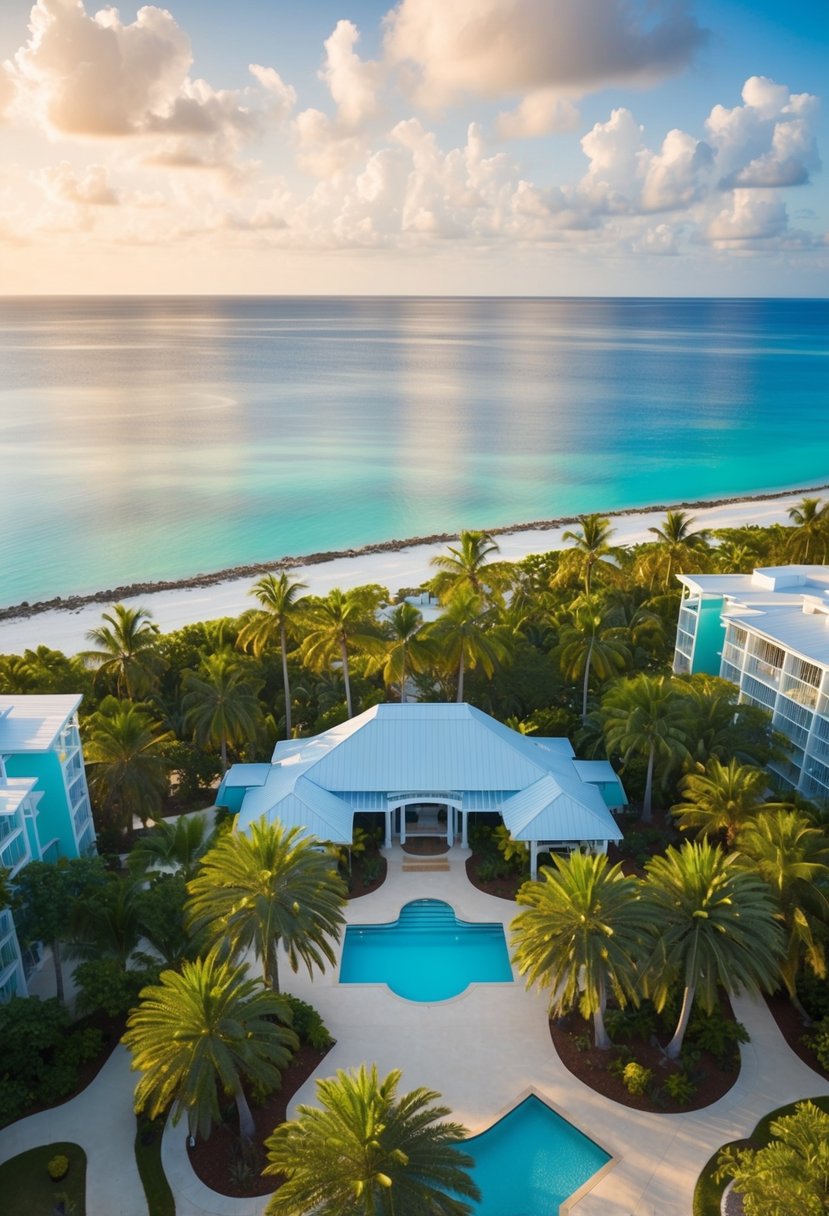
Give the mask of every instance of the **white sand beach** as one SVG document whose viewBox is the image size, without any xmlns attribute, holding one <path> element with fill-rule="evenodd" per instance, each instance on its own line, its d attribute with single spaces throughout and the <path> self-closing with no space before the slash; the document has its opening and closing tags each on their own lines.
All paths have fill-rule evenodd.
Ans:
<svg viewBox="0 0 829 1216">
<path fill-rule="evenodd" d="M 445 552 L 450 542 L 419 544 L 381 552 L 341 557 L 291 569 L 291 576 L 306 583 L 310 594 L 325 595 L 334 587 L 345 589 L 368 583 L 385 585 L 393 594 L 402 587 L 416 587 L 431 576 L 430 560 L 438 553 Z M 256 576 L 248 575 L 196 586 L 144 593 L 123 602 L 148 609 L 162 631 L 177 629 L 188 623 L 238 615 L 255 604 L 249 593 Z M 93 603 L 77 608 L 61 608 L 0 620 L 0 654 L 17 654 L 43 644 L 71 655 L 87 647 L 86 632 L 100 623 L 105 604 Z M 807 495 L 821 492 L 798 490 L 790 495 L 736 500 L 711 506 L 695 506 L 690 510 L 698 526 L 710 528 L 756 524 L 789 523 L 787 509 Z M 563 546 L 562 533 L 573 524 L 554 528 L 519 528 L 496 536 L 502 558 L 511 561 Z M 652 539 L 647 529 L 664 520 L 665 508 L 656 511 L 613 514 L 614 544 L 630 544 Z"/>
</svg>

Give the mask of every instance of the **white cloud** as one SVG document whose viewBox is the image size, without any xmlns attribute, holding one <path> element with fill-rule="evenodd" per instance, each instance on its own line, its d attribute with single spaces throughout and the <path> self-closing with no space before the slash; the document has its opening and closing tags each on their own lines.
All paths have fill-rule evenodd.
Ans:
<svg viewBox="0 0 829 1216">
<path fill-rule="evenodd" d="M 709 224 L 706 234 L 711 242 L 729 244 L 733 242 L 764 241 L 782 236 L 787 228 L 787 216 L 785 204 L 779 200 L 758 195 L 755 191 L 738 189 L 734 191 L 729 206 L 720 211 Z"/>
<path fill-rule="evenodd" d="M 648 4 L 618 0 L 451 0 L 402 0 L 386 17 L 386 52 L 390 62 L 409 68 L 411 89 L 420 104 L 442 107 L 466 95 L 502 98 L 548 88 L 556 88 L 561 96 L 579 95 L 612 82 L 650 83 L 685 67 L 706 36 L 682 4 L 655 0 Z"/>
<path fill-rule="evenodd" d="M 765 77 L 754 76 L 747 80 L 742 91 L 743 105 L 729 109 L 720 105 L 714 106 L 706 122 L 709 140 L 716 151 L 722 187 L 763 188 L 803 185 L 809 181 L 811 173 L 820 168 L 813 126 L 818 106 L 817 98 L 809 94 L 791 94 L 788 88 Z"/>
<path fill-rule="evenodd" d="M 561 97 L 554 88 L 535 90 L 528 94 L 514 110 L 500 113 L 497 123 L 497 133 L 502 139 L 531 138 L 555 132 L 565 132 L 575 130 L 580 120 L 579 112 L 571 100 Z"/>
<path fill-rule="evenodd" d="M 278 122 L 287 118 L 296 103 L 297 97 L 296 90 L 291 86 L 285 83 L 274 68 L 255 64 L 249 64 L 249 72 L 269 96 L 270 104 L 270 113 Z"/>
<path fill-rule="evenodd" d="M 91 165 L 79 176 L 68 162 L 63 161 L 56 166 L 44 168 L 37 177 L 47 195 L 55 201 L 79 205 L 114 206 L 119 203 L 119 196 L 110 183 L 107 167 L 97 164 Z"/>
<path fill-rule="evenodd" d="M 340 125 L 347 128 L 357 128 L 379 112 L 379 99 L 378 94 L 383 82 L 383 68 L 377 62 L 361 60 L 354 50 L 360 36 L 357 27 L 350 21 L 340 20 L 324 44 L 326 55 L 324 64 L 319 74 L 325 82 L 338 109 L 337 119 Z"/>
</svg>

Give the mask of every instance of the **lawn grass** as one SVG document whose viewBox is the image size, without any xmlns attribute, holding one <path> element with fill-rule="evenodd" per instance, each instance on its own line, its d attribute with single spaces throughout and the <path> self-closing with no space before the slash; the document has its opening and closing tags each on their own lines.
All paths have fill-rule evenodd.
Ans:
<svg viewBox="0 0 829 1216">
<path fill-rule="evenodd" d="M 728 1184 L 728 1177 L 717 1183 L 714 1178 L 720 1152 L 729 1145 L 723 1145 L 713 1154 L 700 1174 L 695 1190 L 693 1205 L 693 1216 L 719 1216 L 721 1208 L 721 1200 L 723 1192 Z M 759 1121 L 748 1140 L 735 1141 L 730 1143 L 759 1150 L 771 1141 L 770 1124 L 779 1117 L 792 1114 L 801 1102 L 810 1101 L 824 1111 L 829 1114 L 829 1097 L 804 1098 L 770 1112 Z"/>
<path fill-rule="evenodd" d="M 64 1141 L 28 1150 L 0 1165 L 0 1193 L 3 1216 L 53 1216 L 58 1200 L 64 1198 L 67 1216 L 86 1216 L 86 1155 L 80 1146 Z M 56 1183 L 48 1176 L 47 1163 L 57 1154 L 64 1154 L 70 1161 L 69 1173 Z"/>
<path fill-rule="evenodd" d="M 161 1143 L 167 1117 L 161 1117 L 152 1121 L 140 1115 L 137 1119 L 137 1128 L 135 1142 L 135 1154 L 137 1166 L 144 1190 L 150 1216 L 175 1216 L 175 1202 L 161 1162 Z"/>
</svg>

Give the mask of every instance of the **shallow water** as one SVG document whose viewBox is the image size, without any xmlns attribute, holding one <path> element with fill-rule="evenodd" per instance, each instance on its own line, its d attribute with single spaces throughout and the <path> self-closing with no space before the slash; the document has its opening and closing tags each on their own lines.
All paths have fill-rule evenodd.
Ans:
<svg viewBox="0 0 829 1216">
<path fill-rule="evenodd" d="M 0 300 L 0 455 L 3 467 L 0 606 L 262 561 L 468 527 L 486 527 L 652 503 L 736 495 L 827 480 L 829 429 L 826 425 L 829 307 L 826 301 L 394 299 L 8 298 Z"/>
</svg>

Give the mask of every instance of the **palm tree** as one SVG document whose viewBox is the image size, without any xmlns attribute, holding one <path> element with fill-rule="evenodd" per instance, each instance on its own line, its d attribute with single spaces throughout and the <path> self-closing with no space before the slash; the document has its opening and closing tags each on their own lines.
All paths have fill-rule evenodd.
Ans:
<svg viewBox="0 0 829 1216">
<path fill-rule="evenodd" d="M 637 997 L 636 963 L 647 925 L 647 915 L 639 899 L 637 879 L 623 875 L 620 864 L 610 867 L 606 855 L 573 854 L 567 860 L 553 854 L 554 868 L 542 867 L 540 881 L 524 883 L 517 896 L 517 902 L 528 907 L 512 921 L 513 958 L 529 987 L 537 985 L 550 991 L 550 1013 L 558 1017 L 578 1007 L 584 1019 L 593 1017 L 595 1045 L 602 1050 L 612 1046 L 604 1025 L 604 1012 L 609 989 L 621 1005 Z"/>
<path fill-rule="evenodd" d="M 144 823 L 159 815 L 163 799 L 168 789 L 170 765 L 164 749 L 174 739 L 170 733 L 161 731 L 160 726 L 143 707 L 108 696 L 101 703 L 98 709 L 86 722 L 84 746 L 91 793 L 107 819 L 126 829 L 135 815 Z"/>
<path fill-rule="evenodd" d="M 386 686 L 396 685 L 399 690 L 399 697 L 402 704 L 405 694 L 405 687 L 409 674 L 427 670 L 435 655 L 435 647 L 426 634 L 422 615 L 414 605 L 405 601 L 391 609 L 387 619 L 385 629 L 385 640 L 382 653 L 370 661 L 367 667 L 367 674 L 380 669 Z"/>
<path fill-rule="evenodd" d="M 705 766 L 697 764 L 695 770 L 684 775 L 678 786 L 685 800 L 671 807 L 671 813 L 677 817 L 680 828 L 687 831 L 695 830 L 697 838 L 722 836 L 727 846 L 732 846 L 739 830 L 763 811 L 777 805 L 766 802 L 764 796 L 768 783 L 768 774 L 761 770 L 732 759 L 725 765 L 714 755 Z"/>
<path fill-rule="evenodd" d="M 297 1120 L 278 1126 L 267 1141 L 269 1163 L 264 1172 L 287 1178 L 267 1204 L 266 1216 L 380 1216 L 427 1213 L 431 1216 L 470 1216 L 473 1208 L 460 1197 L 478 1200 L 481 1195 L 467 1171 L 475 1162 L 458 1148 L 467 1133 L 462 1125 L 444 1121 L 450 1109 L 435 1105 L 438 1093 L 422 1088 L 397 1096 L 401 1073 L 395 1069 L 381 1081 L 373 1064 L 370 1070 L 363 1064 L 357 1072 L 338 1071 L 336 1077 L 316 1081 L 320 1108 L 300 1105 Z"/>
<path fill-rule="evenodd" d="M 459 592 L 470 593 L 487 604 L 507 579 L 503 563 L 490 563 L 491 556 L 500 552 L 499 547 L 490 534 L 484 531 L 467 530 L 460 533 L 458 547 L 450 546 L 448 555 L 439 555 L 431 559 L 431 565 L 438 570 L 432 581 L 432 586 L 442 603 L 447 603 Z"/>
<path fill-rule="evenodd" d="M 315 966 L 322 970 L 326 959 L 332 965 L 336 959 L 330 942 L 338 940 L 344 920 L 342 913 L 346 891 L 329 854 L 318 849 L 316 841 L 297 826 L 286 830 L 281 823 L 253 823 L 249 832 L 224 836 L 203 858 L 198 875 L 188 884 L 191 900 L 187 919 L 195 932 L 205 931 L 213 940 L 226 942 L 234 954 L 253 946 L 257 957 L 261 960 L 265 982 L 278 992 L 277 946 L 281 941 L 294 972 L 302 959 L 310 974 Z"/>
<path fill-rule="evenodd" d="M 804 1019 L 808 1019 L 797 995 L 797 979 L 804 962 L 818 979 L 826 978 L 826 941 L 829 934 L 829 839 L 802 815 L 791 809 L 776 808 L 747 823 L 737 834 L 737 849 L 747 868 L 765 880 L 773 892 L 786 938 L 786 951 L 780 970 L 789 997 Z"/>
<path fill-rule="evenodd" d="M 787 538 L 787 550 L 790 561 L 808 563 L 811 559 L 815 562 L 825 562 L 829 540 L 829 503 L 821 505 L 821 499 L 805 497 L 799 504 L 788 509 L 787 513 L 794 525 Z"/>
<path fill-rule="evenodd" d="M 133 872 L 143 873 L 158 867 L 177 870 L 186 879 L 193 878 L 202 855 L 213 845 L 215 835 L 208 827 L 206 814 L 180 816 L 173 822 L 166 820 L 159 823 L 133 847 L 128 859 L 128 865 Z"/>
<path fill-rule="evenodd" d="M 429 637 L 435 644 L 448 669 L 457 671 L 457 702 L 463 701 L 465 671 L 480 665 L 488 677 L 492 676 L 496 663 L 507 657 L 507 645 L 503 637 L 491 628 L 491 612 L 485 608 L 480 597 L 472 591 L 461 589 L 447 603 L 445 610 L 429 629 Z"/>
<path fill-rule="evenodd" d="M 688 571 L 698 568 L 701 554 L 708 549 L 709 531 L 704 529 L 692 531 L 690 526 L 696 521 L 688 512 L 681 510 L 668 510 L 662 525 L 651 527 L 647 530 L 658 538 L 655 548 L 658 565 L 665 571 L 664 586 L 668 588 L 675 570 L 681 563 Z"/>
<path fill-rule="evenodd" d="M 241 744 L 254 738 L 259 726 L 261 708 L 257 695 L 261 682 L 242 666 L 238 657 L 227 649 L 204 657 L 199 673 L 185 671 L 182 681 L 183 695 L 181 702 L 186 725 L 200 745 L 219 746 L 223 773 L 227 771 L 227 747 L 229 742 Z"/>
<path fill-rule="evenodd" d="M 111 611 L 103 613 L 104 624 L 87 632 L 87 639 L 98 647 L 81 653 L 81 658 L 101 676 L 114 681 L 116 691 L 119 696 L 134 699 L 144 695 L 154 687 L 160 671 L 161 663 L 156 647 L 159 634 L 158 627 L 152 623 L 151 613 L 143 608 L 129 608 L 122 604 L 116 604 Z"/>
<path fill-rule="evenodd" d="M 733 1179 L 735 1194 L 739 1194 L 742 1212 L 749 1216 L 824 1216 L 829 1208 L 829 1113 L 809 1100 L 796 1104 L 793 1113 L 780 1115 L 769 1124 L 770 1139 L 759 1148 L 728 1146 L 718 1155 L 716 1180 Z"/>
<path fill-rule="evenodd" d="M 657 1009 L 663 1008 L 678 977 L 685 988 L 676 1031 L 665 1052 L 670 1059 L 678 1058 L 696 996 L 709 1013 L 716 1003 L 718 984 L 733 996 L 743 988 L 754 994 L 761 988 L 774 989 L 783 950 L 783 932 L 775 917 L 775 904 L 767 884 L 756 874 L 740 868 L 736 854 L 726 855 L 720 847 L 704 841 L 696 843 L 685 842 L 679 850 L 669 845 L 665 854 L 653 857 L 646 865 L 647 876 L 642 889 L 642 900 L 651 917 L 651 930 L 655 944 L 645 969 Z"/>
<path fill-rule="evenodd" d="M 642 756 L 648 762 L 643 802 L 643 819 L 649 823 L 652 813 L 652 796 L 656 760 L 668 765 L 678 762 L 688 754 L 688 739 L 683 701 L 676 693 L 668 677 L 641 674 L 614 684 L 602 699 L 601 714 L 608 751 L 619 753 L 626 764 L 632 756 Z"/>
<path fill-rule="evenodd" d="M 349 718 L 353 716 L 349 664 L 349 646 L 376 648 L 379 634 L 373 620 L 372 606 L 359 588 L 344 592 L 335 587 L 326 598 L 310 601 L 305 617 L 307 631 L 300 648 L 302 658 L 312 670 L 323 671 L 337 661 L 341 666 L 345 689 L 347 712 Z"/>
<path fill-rule="evenodd" d="M 163 971 L 157 985 L 142 989 L 140 1005 L 130 1013 L 123 1041 L 132 1053 L 132 1068 L 142 1073 L 135 1089 L 135 1112 L 145 1111 L 154 1119 L 173 1102 L 173 1123 L 186 1111 L 190 1135 L 207 1136 L 219 1115 L 221 1095 L 232 1094 L 236 1103 L 241 1138 L 250 1141 L 256 1128 L 242 1086 L 248 1077 L 261 1086 L 276 1088 L 298 1042 L 295 1033 L 277 1021 L 291 1021 L 290 1008 L 284 1000 L 247 975 L 247 968 L 222 959 L 216 948 L 203 959 L 183 963 L 181 972 Z"/>
<path fill-rule="evenodd" d="M 140 941 L 139 890 L 135 883 L 124 881 L 113 874 L 109 874 L 105 885 L 78 899 L 71 910 L 68 955 L 81 960 L 98 959 L 102 957 L 114 959 L 125 970 Z"/>
<path fill-rule="evenodd" d="M 558 659 L 563 678 L 574 681 L 582 679 L 582 724 L 586 721 L 588 710 L 588 693 L 591 674 L 595 673 L 602 682 L 623 670 L 629 661 L 630 653 L 624 643 L 611 635 L 606 627 L 608 616 L 594 597 L 583 596 L 571 605 L 569 621 L 562 627 L 554 654 Z"/>
<path fill-rule="evenodd" d="M 252 592 L 262 607 L 247 614 L 238 637 L 238 645 L 244 649 L 250 649 L 257 658 L 275 641 L 279 642 L 285 699 L 286 737 L 292 738 L 292 708 L 287 658 L 288 638 L 294 636 L 305 607 L 305 598 L 300 596 L 300 592 L 306 589 L 307 585 L 301 581 L 291 580 L 285 572 L 265 575 L 254 584 Z"/>
<path fill-rule="evenodd" d="M 584 583 L 585 595 L 590 596 L 593 571 L 605 570 L 618 573 L 618 567 L 606 558 L 612 551 L 609 541 L 615 530 L 607 517 L 597 514 L 579 516 L 580 530 L 565 530 L 562 534 L 562 540 L 574 542 L 574 549 L 567 552 L 558 573 L 563 577 L 568 573 L 574 563 L 578 564 Z M 557 576 L 557 581 L 563 580 Z"/>
</svg>

